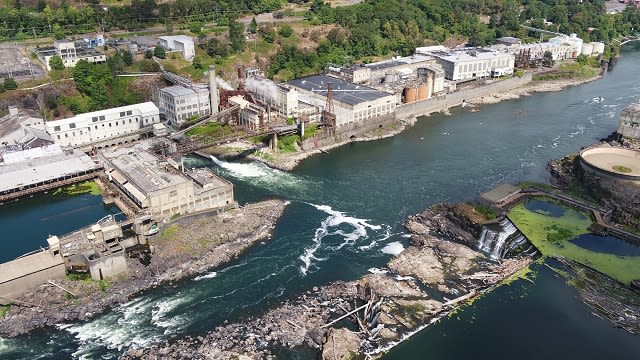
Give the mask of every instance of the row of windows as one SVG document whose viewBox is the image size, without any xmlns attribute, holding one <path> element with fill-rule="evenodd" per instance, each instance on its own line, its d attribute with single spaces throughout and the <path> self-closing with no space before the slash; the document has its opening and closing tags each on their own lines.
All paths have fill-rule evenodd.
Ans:
<svg viewBox="0 0 640 360">
<path fill-rule="evenodd" d="M 128 119 L 128 123 L 132 123 L 135 119 L 135 122 L 139 122 L 141 120 L 137 117 L 134 119 Z M 142 123 L 148 124 L 150 120 L 153 122 L 155 117 L 151 117 L 151 119 L 145 119 Z M 54 126 L 54 131 L 57 132 L 61 131 L 61 126 Z M 72 129 L 76 128 L 76 124 L 74 123 L 70 123 L 68 128 Z M 116 126 L 120 125 L 120 121 L 118 120 L 114 122 Z M 126 124 L 126 121 L 123 119 L 121 124 L 124 125 Z M 110 121 L 107 125 L 111 128 L 112 124 Z M 104 120 L 104 116 L 100 116 L 100 120 Z M 95 125 L 95 129 L 98 129 L 98 125 Z M 105 124 L 103 122 L 102 127 L 105 127 Z"/>
</svg>

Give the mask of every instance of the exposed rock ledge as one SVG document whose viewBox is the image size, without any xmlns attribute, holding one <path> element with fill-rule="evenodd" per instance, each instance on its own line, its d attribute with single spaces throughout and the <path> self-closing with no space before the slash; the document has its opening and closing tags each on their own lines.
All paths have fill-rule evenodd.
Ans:
<svg viewBox="0 0 640 360">
<path fill-rule="evenodd" d="M 477 226 L 452 206 L 440 204 L 410 218 L 406 225 L 413 235 L 408 248 L 390 260 L 387 269 L 351 282 L 338 282 L 309 291 L 268 311 L 264 315 L 239 323 L 220 326 L 204 336 L 195 338 L 189 337 L 172 342 L 166 341 L 146 349 L 130 349 L 124 358 L 154 359 L 158 358 L 177 359 L 186 357 L 200 359 L 274 358 L 273 349 L 305 346 L 316 349 L 320 359 L 351 359 L 359 355 L 367 354 L 376 357 L 404 336 L 448 313 L 457 305 L 494 286 L 532 262 L 529 258 L 503 260 L 499 263 L 491 262 L 481 253 L 459 242 L 442 239 L 442 234 L 453 234 L 456 239 L 471 245 L 473 237 L 469 231 Z M 351 321 L 360 331 L 354 331 L 345 326 L 345 321 Z M 465 219 L 470 221 L 469 227 L 464 228 L 456 224 Z M 346 320 L 332 323 L 344 316 Z"/>
<path fill-rule="evenodd" d="M 33 306 L 14 304 L 6 316 L 0 320 L 0 336 L 11 337 L 26 333 L 34 329 L 70 321 L 84 320 L 105 311 L 118 304 L 126 302 L 132 296 L 142 291 L 166 282 L 170 282 L 199 273 L 233 259 L 257 241 L 267 237 L 284 210 L 285 202 L 281 200 L 270 200 L 231 210 L 219 215 L 201 214 L 180 218 L 150 240 L 153 251 L 150 264 L 144 267 L 137 259 L 128 259 L 129 273 L 102 285 L 98 282 L 63 279 L 55 282 L 79 296 L 76 298 L 71 297 L 58 288 L 45 284 L 27 293 L 18 300 Z"/>
</svg>

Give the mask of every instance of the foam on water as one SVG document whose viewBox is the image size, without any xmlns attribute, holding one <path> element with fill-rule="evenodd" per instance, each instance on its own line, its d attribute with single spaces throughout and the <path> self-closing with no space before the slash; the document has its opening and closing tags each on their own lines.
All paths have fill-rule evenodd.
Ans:
<svg viewBox="0 0 640 360">
<path fill-rule="evenodd" d="M 87 322 L 59 325 L 59 329 L 64 330 L 75 336 L 79 343 L 78 350 L 72 354 L 77 358 L 94 358 L 96 352 L 100 352 L 102 348 L 122 350 L 131 346 L 141 347 L 160 340 L 165 335 L 177 331 L 186 321 L 183 315 L 173 317 L 170 313 L 179 305 L 190 300 L 186 294 L 178 294 L 167 300 L 159 301 L 149 297 L 141 297 L 117 307 L 114 311 Z"/>
<path fill-rule="evenodd" d="M 369 268 L 368 271 L 369 273 L 376 274 L 387 274 L 388 272 L 388 270 L 381 269 L 377 268 Z"/>
<path fill-rule="evenodd" d="M 258 162 L 236 163 L 220 160 L 213 156 L 210 156 L 212 161 L 228 175 L 237 179 L 250 182 L 252 186 L 256 186 L 280 193 L 287 193 L 289 198 L 296 198 L 305 194 L 308 189 L 315 185 L 317 185 L 323 180 L 319 179 L 307 180 L 302 177 L 293 175 L 283 171 L 269 167 L 262 163 Z"/>
<path fill-rule="evenodd" d="M 194 278 L 193 280 L 195 281 L 199 281 L 204 279 L 208 279 L 216 277 L 218 274 L 218 273 L 214 271 L 203 275 L 200 275 Z"/>
<path fill-rule="evenodd" d="M 315 231 L 313 239 L 313 245 L 305 249 L 304 253 L 299 258 L 304 263 L 300 268 L 301 274 L 306 275 L 313 261 L 322 261 L 327 258 L 320 258 L 315 255 L 322 244 L 322 240 L 328 236 L 337 236 L 341 237 L 341 243 L 336 246 L 327 246 L 327 250 L 337 251 L 346 246 L 355 244 L 359 239 L 368 239 L 369 235 L 368 231 L 378 231 L 382 229 L 382 226 L 369 224 L 367 219 L 361 219 L 349 216 L 342 212 L 334 210 L 329 206 L 325 205 L 308 204 L 329 215 Z M 389 238 L 388 228 L 382 238 Z M 365 249 L 373 247 L 371 244 L 363 247 Z M 374 245 L 380 238 L 373 240 Z M 347 228 L 351 231 L 346 230 Z"/>
<path fill-rule="evenodd" d="M 266 176 L 267 174 L 264 168 L 260 167 L 257 163 L 232 163 L 220 160 L 215 157 L 216 156 L 211 155 L 211 160 L 219 166 L 227 170 L 233 175 L 237 177 L 246 178 L 251 178 L 255 177 Z"/>
<path fill-rule="evenodd" d="M 405 250 L 403 244 L 399 242 L 395 241 L 397 242 L 392 242 L 388 244 L 383 248 L 382 247 L 381 252 L 388 254 L 394 255 L 398 255 L 399 254 L 403 251 Z"/>
</svg>

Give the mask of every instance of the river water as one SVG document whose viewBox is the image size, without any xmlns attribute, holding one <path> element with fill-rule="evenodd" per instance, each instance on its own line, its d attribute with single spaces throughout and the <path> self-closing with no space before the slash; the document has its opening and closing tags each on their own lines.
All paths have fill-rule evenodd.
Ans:
<svg viewBox="0 0 640 360">
<path fill-rule="evenodd" d="M 313 287 L 336 280 L 355 280 L 372 268 L 384 266 L 392 255 L 406 245 L 407 238 L 402 225 L 405 218 L 436 202 L 473 200 L 479 193 L 504 182 L 547 181 L 546 162 L 590 144 L 616 130 L 620 109 L 640 96 L 640 75 L 636 65 L 640 60 L 640 46 L 626 47 L 615 69 L 602 80 L 556 93 L 540 94 L 512 101 L 480 107 L 478 112 L 455 108 L 450 116 L 437 115 L 422 119 L 412 128 L 393 138 L 367 143 L 353 143 L 306 160 L 291 174 L 270 169 L 261 164 L 216 162 L 196 157 L 187 159 L 188 166 L 209 166 L 235 183 L 235 194 L 240 204 L 279 196 L 291 202 L 267 243 L 256 246 L 238 259 L 197 277 L 155 289 L 91 321 L 68 324 L 14 339 L 0 340 L 0 358 L 115 358 L 131 346 L 139 346 L 175 335 L 200 335 L 226 321 L 235 321 L 260 314 L 266 309 Z M 640 353 L 640 340 L 593 316 L 576 298 L 576 293 L 543 267 L 532 284 L 522 280 L 486 296 L 461 312 L 459 317 L 446 320 L 418 334 L 387 356 L 391 359 L 424 358 L 462 358 L 472 356 L 481 359 L 538 357 L 567 358 L 565 351 L 552 352 L 546 345 L 558 344 L 570 349 L 579 348 L 583 358 L 596 358 L 604 343 L 611 358 L 637 358 Z M 11 204 L 1 216 L 6 223 L 20 222 L 25 226 L 38 217 L 20 216 L 35 209 Z M 303 352 L 289 351 L 282 358 L 303 359 L 310 358 Z M 16 240 L 3 238 L 3 246 L 11 248 Z M 75 216 L 66 216 L 58 221 L 72 222 Z M 601 102 L 592 101 L 599 96 L 606 98 Z"/>
</svg>

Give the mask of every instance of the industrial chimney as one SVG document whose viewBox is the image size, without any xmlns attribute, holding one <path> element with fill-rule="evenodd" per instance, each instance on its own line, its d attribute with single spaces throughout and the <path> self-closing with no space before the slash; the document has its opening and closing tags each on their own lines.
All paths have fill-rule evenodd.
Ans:
<svg viewBox="0 0 640 360">
<path fill-rule="evenodd" d="M 219 109 L 219 94 L 216 79 L 215 67 L 211 64 L 209 67 L 209 79 L 210 101 L 211 111 L 212 115 L 218 113 Z"/>
</svg>

